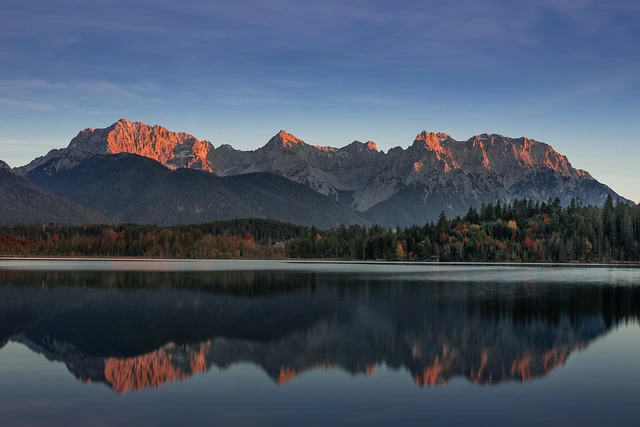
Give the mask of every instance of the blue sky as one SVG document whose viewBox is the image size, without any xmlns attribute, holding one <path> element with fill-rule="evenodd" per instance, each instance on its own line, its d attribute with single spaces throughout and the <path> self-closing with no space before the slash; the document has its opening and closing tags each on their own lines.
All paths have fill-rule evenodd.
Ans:
<svg viewBox="0 0 640 427">
<path fill-rule="evenodd" d="M 342 146 L 354 140 L 375 140 L 381 149 L 409 145 L 420 130 L 445 131 L 460 140 L 485 131 L 516 137 L 525 136 L 549 143 L 574 163 L 625 196 L 640 202 L 640 1 L 558 0 L 359 1 L 236 0 L 232 2 L 196 0 L 2 0 L 0 12 L 0 158 L 15 167 L 55 148 L 65 146 L 78 131 L 87 127 L 105 127 L 122 117 L 192 133 L 217 145 L 227 143 L 241 149 L 255 149 L 282 128 L 312 144 Z"/>
</svg>

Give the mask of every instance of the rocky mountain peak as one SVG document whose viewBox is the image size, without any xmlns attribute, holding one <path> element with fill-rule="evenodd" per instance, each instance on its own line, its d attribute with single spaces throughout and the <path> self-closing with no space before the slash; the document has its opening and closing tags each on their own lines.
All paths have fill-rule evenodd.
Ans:
<svg viewBox="0 0 640 427">
<path fill-rule="evenodd" d="M 360 152 L 373 151 L 378 152 L 377 144 L 372 141 L 368 141 L 365 143 L 357 140 L 342 148 L 344 149 L 342 150 Z"/>
<path fill-rule="evenodd" d="M 222 145 L 218 146 L 217 150 L 228 151 L 233 152 L 238 151 L 229 144 L 220 144 Z"/>
<path fill-rule="evenodd" d="M 140 122 L 132 122 L 126 119 L 120 119 L 107 134 L 107 152 L 112 154 L 121 153 L 129 153 L 136 154 L 151 158 L 171 168 L 182 168 L 186 167 L 214 172 L 208 157 L 213 148 L 210 142 L 203 140 L 199 140 L 192 135 L 184 132 L 176 133 L 158 125 L 151 126 Z"/>
<path fill-rule="evenodd" d="M 12 171 L 11 167 L 7 164 L 4 161 L 0 160 L 0 170 L 5 170 Z"/>
<path fill-rule="evenodd" d="M 570 176 L 583 179 L 593 179 L 586 173 L 579 173 L 572 167 L 567 158 L 556 151 L 548 144 L 526 137 L 512 138 L 497 134 L 484 133 L 472 137 L 467 142 L 471 148 L 480 150 L 484 159 L 483 164 L 487 166 L 490 158 L 492 166 L 505 171 L 519 168 L 532 169 L 543 169 L 557 172 L 564 176 Z"/>
<path fill-rule="evenodd" d="M 435 138 L 441 140 L 445 140 L 451 138 L 449 134 L 441 132 L 439 132 L 435 133 L 424 130 L 422 132 L 417 135 L 415 139 L 418 140 L 426 140 Z"/>
<path fill-rule="evenodd" d="M 424 130 L 416 136 L 414 140 L 413 147 L 416 148 L 425 148 L 432 151 L 440 152 L 445 150 L 442 146 L 442 143 L 450 139 L 451 139 L 450 135 L 440 132 L 436 133 L 428 132 Z"/>
<path fill-rule="evenodd" d="M 281 130 L 269 140 L 267 144 L 269 146 L 278 146 L 285 147 L 289 148 L 295 146 L 301 146 L 305 145 L 304 141 L 285 131 L 285 130 Z"/>
<path fill-rule="evenodd" d="M 473 145 L 492 145 L 498 142 L 504 143 L 511 139 L 506 137 L 502 135 L 498 134 L 483 133 L 481 134 L 472 136 L 468 141 L 474 143 Z"/>
<path fill-rule="evenodd" d="M 112 125 L 116 126 L 120 125 L 121 126 L 130 126 L 134 123 L 126 118 L 122 118 L 118 120 Z M 138 123 L 142 123 L 140 122 L 135 122 Z"/>
<path fill-rule="evenodd" d="M 84 157 L 100 154 L 112 154 L 127 153 L 139 155 L 153 159 L 172 169 L 181 168 L 191 168 L 210 172 L 214 171 L 209 158 L 214 147 L 209 141 L 199 140 L 192 135 L 184 132 L 174 132 L 158 125 L 151 126 L 141 122 L 133 122 L 125 118 L 121 118 L 110 126 L 98 129 L 87 128 L 79 132 L 77 136 L 73 138 L 66 149 L 52 150 L 47 155 L 35 160 L 25 167 L 20 168 L 20 172 L 25 173 L 53 159 L 59 159 L 57 167 L 67 168 L 72 167 L 72 163 L 63 161 L 75 157 L 79 157 L 78 153 L 82 153 Z"/>
</svg>

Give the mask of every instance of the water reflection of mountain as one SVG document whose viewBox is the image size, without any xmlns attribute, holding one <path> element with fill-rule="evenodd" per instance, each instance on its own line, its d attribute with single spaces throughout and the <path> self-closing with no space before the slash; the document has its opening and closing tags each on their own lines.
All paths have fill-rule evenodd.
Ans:
<svg viewBox="0 0 640 427">
<path fill-rule="evenodd" d="M 559 283 L 528 284 L 403 281 L 388 277 L 377 280 L 354 275 L 266 272 L 163 274 L 149 273 L 67 273 L 48 276 L 37 273 L 0 273 L 0 344 L 9 340 L 20 342 L 51 360 L 60 361 L 81 381 L 103 383 L 120 393 L 186 379 L 213 366 L 226 367 L 244 361 L 259 366 L 280 385 L 309 370 L 338 368 L 354 374 L 371 375 L 379 364 L 408 371 L 419 386 L 443 384 L 455 377 L 465 377 L 478 384 L 495 384 L 510 380 L 524 381 L 543 376 L 566 361 L 571 353 L 584 348 L 622 320 L 637 319 L 640 313 L 640 288 Z"/>
</svg>

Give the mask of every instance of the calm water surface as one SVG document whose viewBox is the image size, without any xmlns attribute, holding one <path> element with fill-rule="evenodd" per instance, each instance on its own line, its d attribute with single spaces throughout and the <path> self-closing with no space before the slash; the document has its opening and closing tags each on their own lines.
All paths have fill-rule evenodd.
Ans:
<svg viewBox="0 0 640 427">
<path fill-rule="evenodd" d="M 579 426 L 638 426 L 640 411 L 640 268 L 404 265 L 212 261 L 0 260 L 0 426 L 125 426 L 188 425 L 291 426 L 412 425 L 483 426 L 546 425 Z"/>
</svg>

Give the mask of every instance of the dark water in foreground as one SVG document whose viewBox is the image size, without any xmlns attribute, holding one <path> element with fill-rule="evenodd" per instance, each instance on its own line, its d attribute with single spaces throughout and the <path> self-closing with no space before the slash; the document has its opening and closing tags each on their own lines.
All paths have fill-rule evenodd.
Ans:
<svg viewBox="0 0 640 427">
<path fill-rule="evenodd" d="M 47 261 L 0 261 L 0 426 L 226 425 L 311 426 L 375 425 L 574 426 L 638 426 L 640 420 L 640 269 L 629 268 L 373 265 L 260 262 Z"/>
</svg>

